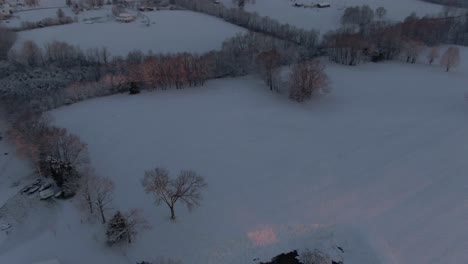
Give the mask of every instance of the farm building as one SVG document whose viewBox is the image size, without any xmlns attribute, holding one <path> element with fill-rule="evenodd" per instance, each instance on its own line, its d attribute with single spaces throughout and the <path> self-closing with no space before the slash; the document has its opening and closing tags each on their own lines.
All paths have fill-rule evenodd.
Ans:
<svg viewBox="0 0 468 264">
<path fill-rule="evenodd" d="M 120 22 L 127 23 L 134 21 L 136 19 L 135 16 L 132 15 L 127 13 L 121 13 L 116 17 L 116 21 Z"/>
<path fill-rule="evenodd" d="M 319 4 L 318 2 L 317 7 L 322 8 L 332 7 L 331 6 L 331 4 L 327 2 L 322 2 L 320 3 Z"/>
</svg>

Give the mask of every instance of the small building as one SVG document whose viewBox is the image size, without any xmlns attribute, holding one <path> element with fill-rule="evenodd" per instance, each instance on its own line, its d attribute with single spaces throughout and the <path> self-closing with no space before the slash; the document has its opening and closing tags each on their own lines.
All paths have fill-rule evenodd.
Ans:
<svg viewBox="0 0 468 264">
<path fill-rule="evenodd" d="M 118 22 L 127 23 L 133 22 L 136 18 L 136 17 L 130 14 L 126 13 L 121 13 L 116 17 L 116 21 Z"/>
<path fill-rule="evenodd" d="M 317 4 L 317 7 L 320 8 L 324 8 L 331 7 L 331 4 L 327 2 L 321 2 Z"/>
</svg>

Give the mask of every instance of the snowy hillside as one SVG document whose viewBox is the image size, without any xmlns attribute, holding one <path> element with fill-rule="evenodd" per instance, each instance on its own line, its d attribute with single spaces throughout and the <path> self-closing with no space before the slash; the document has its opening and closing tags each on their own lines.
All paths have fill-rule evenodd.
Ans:
<svg viewBox="0 0 468 264">
<path fill-rule="evenodd" d="M 295 105 L 281 97 L 267 92 L 267 88 L 256 76 L 211 81 L 203 88 L 146 93 L 137 96 L 119 95 L 89 101 L 52 111 L 56 124 L 77 133 L 88 145 L 98 174 L 109 177 L 116 182 L 115 203 L 119 209 L 141 208 L 152 226 L 127 249 L 106 248 L 102 242 L 103 230 L 86 224 L 73 203 L 62 203 L 57 209 L 56 225 L 44 226 L 34 238 L 10 244 L 8 238 L 0 246 L 0 263 L 27 263 L 55 256 L 67 264 L 90 263 L 133 263 L 140 260 L 168 256 L 193 264 L 226 263 L 250 263 L 255 257 L 265 260 L 283 250 L 300 249 L 308 246 L 329 249 L 336 245 L 343 246 L 345 253 L 341 254 L 347 264 L 404 263 L 468 263 L 466 229 L 468 193 L 467 163 L 468 145 L 464 144 L 468 128 L 466 117 L 468 110 L 464 95 L 467 91 L 468 49 L 463 49 L 463 65 L 449 74 L 436 66 L 390 63 L 348 67 L 330 64 L 327 70 L 334 90 L 331 95 L 305 104 Z M 174 172 L 190 167 L 206 177 L 208 186 L 202 206 L 190 214 L 183 208 L 177 208 L 179 216 L 177 223 L 170 223 L 167 207 L 155 207 L 151 197 L 143 192 L 140 181 L 144 170 L 163 165 Z"/>
</svg>

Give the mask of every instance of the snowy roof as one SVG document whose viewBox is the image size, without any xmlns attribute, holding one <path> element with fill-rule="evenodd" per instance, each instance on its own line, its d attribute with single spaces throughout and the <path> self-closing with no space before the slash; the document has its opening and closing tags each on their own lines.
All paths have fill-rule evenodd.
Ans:
<svg viewBox="0 0 468 264">
<path fill-rule="evenodd" d="M 120 13 L 118 16 L 121 18 L 133 18 L 133 15 L 132 15 L 128 13 Z"/>
<path fill-rule="evenodd" d="M 60 262 L 56 259 L 51 259 L 47 260 L 39 262 L 35 262 L 32 264 L 60 264 Z"/>
</svg>

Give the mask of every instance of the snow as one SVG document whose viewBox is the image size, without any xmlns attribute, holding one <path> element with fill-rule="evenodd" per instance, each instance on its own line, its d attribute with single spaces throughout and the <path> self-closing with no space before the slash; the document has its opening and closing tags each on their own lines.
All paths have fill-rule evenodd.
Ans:
<svg viewBox="0 0 468 264">
<path fill-rule="evenodd" d="M 294 249 L 317 248 L 343 257 L 346 264 L 407 263 L 467 263 L 468 180 L 466 176 L 468 148 L 466 143 L 468 104 L 463 97 L 467 91 L 468 49 L 462 48 L 463 65 L 448 74 L 438 66 L 404 64 L 393 62 L 349 67 L 329 64 L 327 70 L 334 91 L 328 96 L 305 104 L 296 104 L 270 91 L 256 76 L 209 81 L 205 87 L 159 92 L 146 92 L 136 96 L 118 95 L 92 100 L 51 111 L 56 124 L 78 134 L 88 144 L 92 162 L 98 174 L 115 180 L 115 209 L 141 208 L 152 226 L 151 230 L 144 231 L 132 245 L 113 248 L 105 247 L 102 228 L 99 223 L 89 224 L 77 210 L 74 201 L 56 203 L 45 216 L 35 211 L 33 215 L 42 220 L 33 229 L 41 231 L 29 236 L 19 232 L 19 238 L 10 235 L 0 247 L 0 263 L 27 263 L 55 257 L 66 263 L 133 263 L 165 256 L 195 264 L 250 263 L 255 258 L 266 260 L 279 253 Z M 155 205 L 150 195 L 144 193 L 140 183 L 144 170 L 164 165 L 174 175 L 180 170 L 190 168 L 205 176 L 208 184 L 201 207 L 190 213 L 180 206 L 176 208 L 177 223 L 170 223 L 168 207 Z M 346 250 L 343 254 L 336 253 L 336 245 Z"/>
<path fill-rule="evenodd" d="M 56 18 L 57 14 L 58 8 L 47 8 L 45 9 L 41 9 L 23 10 L 19 12 L 14 13 L 14 16 L 10 19 L 6 25 L 13 28 L 21 26 L 22 22 L 38 22 L 44 19 L 49 18 Z M 69 8 L 62 8 L 66 16 L 74 17 L 74 15 Z"/>
<path fill-rule="evenodd" d="M 33 263 L 36 264 L 60 264 L 60 262 L 56 259 L 50 259 L 50 260 Z"/>
<path fill-rule="evenodd" d="M 77 45 L 84 49 L 107 47 L 112 55 L 125 55 L 130 51 L 137 49 L 147 52 L 151 50 L 156 53 L 179 52 L 206 52 L 215 49 L 220 49 L 224 40 L 246 30 L 213 17 L 198 13 L 187 11 L 157 11 L 145 13 L 151 21 L 149 28 L 138 20 L 132 23 L 119 23 L 112 21 L 101 23 L 87 24 L 83 22 L 26 31 L 20 32 L 16 47 L 20 46 L 25 40 L 34 40 L 41 46 L 54 40 L 67 42 L 70 44 Z M 105 11 L 101 11 L 100 15 L 105 16 Z M 92 17 L 87 13 L 85 16 Z"/>
<path fill-rule="evenodd" d="M 401 21 L 413 12 L 421 16 L 431 14 L 439 13 L 443 8 L 439 5 L 433 4 L 416 0 L 333 0 L 325 1 L 332 6 L 328 8 L 309 8 L 297 7 L 291 6 L 295 3 L 303 3 L 309 5 L 318 3 L 317 1 L 305 0 L 289 1 L 291 0 L 254 0 L 254 3 L 246 3 L 245 10 L 251 12 L 256 12 L 262 16 L 268 16 L 282 23 L 287 23 L 301 28 L 318 30 L 322 34 L 340 27 L 340 19 L 346 7 L 355 6 L 368 5 L 375 10 L 377 8 L 383 5 L 387 10 L 387 18 L 392 20 Z M 222 0 L 227 7 L 232 7 L 233 5 L 231 0 Z"/>
</svg>

